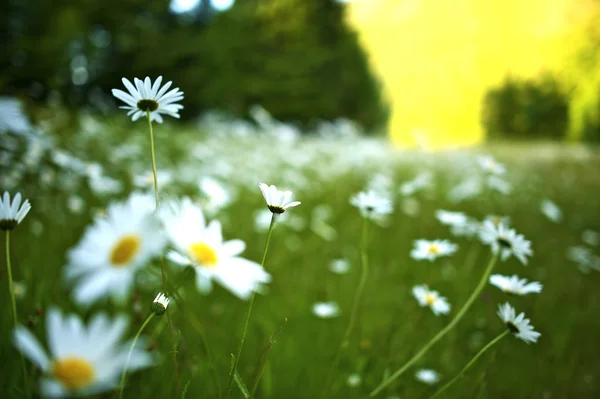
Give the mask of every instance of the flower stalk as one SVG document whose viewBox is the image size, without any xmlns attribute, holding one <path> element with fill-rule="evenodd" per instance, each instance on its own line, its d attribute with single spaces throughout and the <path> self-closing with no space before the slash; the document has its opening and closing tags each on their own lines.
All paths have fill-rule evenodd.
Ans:
<svg viewBox="0 0 600 399">
<path fill-rule="evenodd" d="M 251 296 L 249 302 L 248 310 L 246 316 L 238 350 L 232 365 L 230 373 L 230 378 L 226 395 L 226 399 L 230 396 L 232 390 L 234 379 L 239 361 L 242 351 L 247 331 L 255 297 L 257 291 L 253 291 Z M 275 222 L 276 213 L 272 213 L 270 224 L 261 262 L 261 267 L 265 268 L 264 267 L 267 253 L 271 237 Z"/>
<path fill-rule="evenodd" d="M 119 395 L 119 399 L 123 399 L 123 393 L 125 384 L 125 380 L 128 366 L 130 361 L 133 350 L 142 332 L 149 323 L 154 316 L 155 316 L 155 312 L 152 312 L 146 319 L 136 334 L 133 340 L 129 351 L 126 360 L 121 377 Z"/>
<path fill-rule="evenodd" d="M 500 334 L 492 340 L 477 353 L 463 368 L 456 376 L 433 394 L 430 399 L 432 399 L 438 396 L 442 393 L 459 379 L 464 376 L 465 372 L 490 348 L 498 342 L 503 338 L 511 332 L 507 329 L 502 333 Z"/>
<path fill-rule="evenodd" d="M 493 269 L 498 257 L 498 256 L 495 252 L 492 256 L 482 277 L 475 289 L 462 307 L 446 327 L 445 327 L 436 335 L 415 355 L 409 360 L 399 369 L 372 391 L 369 396 L 374 397 L 380 393 L 385 388 L 398 378 L 424 355 L 436 343 L 455 327 L 479 295 L 485 286 Z"/>
</svg>

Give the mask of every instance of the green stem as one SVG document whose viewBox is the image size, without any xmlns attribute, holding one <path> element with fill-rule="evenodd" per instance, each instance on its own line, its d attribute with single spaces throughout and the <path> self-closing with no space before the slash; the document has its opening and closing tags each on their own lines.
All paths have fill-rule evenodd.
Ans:
<svg viewBox="0 0 600 399">
<path fill-rule="evenodd" d="M 496 337 L 485 346 L 472 358 L 470 362 L 465 365 L 461 371 L 451 380 L 442 387 L 431 396 L 432 399 L 438 396 L 459 379 L 460 379 L 471 366 L 491 347 L 503 338 L 511 331 L 506 330 Z"/>
<path fill-rule="evenodd" d="M 231 370 L 226 399 L 230 396 L 232 389 L 235 375 L 243 347 L 247 331 L 256 291 L 253 291 L 249 303 L 249 305 L 243 329 L 239 347 L 233 364 Z M 275 221 L 276 214 L 272 213 L 270 224 L 261 262 L 261 266 L 264 268 L 266 257 L 271 236 Z"/>
<path fill-rule="evenodd" d="M 150 136 L 151 154 L 153 177 L 155 197 L 155 209 L 158 210 L 159 206 L 159 190 L 156 164 L 154 140 L 151 115 L 151 111 L 146 111 Z M 170 314 L 168 308 L 166 310 L 171 342 L 171 350 L 176 378 L 176 383 L 178 391 L 180 390 L 180 381 L 176 350 L 174 331 Z M 168 295 L 164 258 L 161 256 L 161 274 L 163 290 Z"/>
<path fill-rule="evenodd" d="M 12 309 L 14 328 L 18 328 L 17 313 L 16 302 L 16 298 L 14 292 L 11 261 L 10 260 L 10 231 L 7 230 L 5 244 L 6 242 L 6 257 L 8 278 Z M 27 371 L 22 351 L 19 351 L 24 379 L 24 384 L 25 388 L 26 396 L 29 397 L 28 392 L 29 392 L 27 382 Z"/>
<path fill-rule="evenodd" d="M 152 123 L 151 116 L 151 112 L 147 110 L 147 116 L 150 135 L 151 152 L 152 166 L 154 185 L 155 196 L 156 208 L 158 209 L 159 205 L 158 182 L 155 156 L 155 152 L 154 141 Z"/>
<path fill-rule="evenodd" d="M 367 249 L 368 241 L 368 219 L 364 218 L 363 223 L 361 243 L 361 276 L 356 290 L 350 315 L 349 323 L 344 333 L 343 338 L 335 356 L 323 389 L 322 396 L 325 395 L 331 383 L 333 376 L 341 357 L 342 349 L 346 348 L 349 344 L 350 337 L 357 321 L 358 313 L 363 293 L 366 283 L 369 269 Z"/>
<path fill-rule="evenodd" d="M 497 260 L 497 254 L 494 254 L 491 259 L 482 277 L 477 286 L 471 295 L 449 324 L 445 327 L 436 335 L 415 355 L 397 371 L 384 381 L 370 393 L 370 397 L 374 397 L 395 380 L 399 377 L 410 367 L 416 362 L 436 343 L 444 336 L 455 327 L 455 325 L 459 322 L 475 300 L 479 295 L 485 286 Z"/>
<path fill-rule="evenodd" d="M 119 399 L 123 399 L 123 393 L 124 389 L 127 370 L 133 350 L 141 334 L 144 329 L 154 316 L 155 314 L 153 311 L 147 318 L 142 325 L 136 334 L 134 338 L 127 356 L 125 364 L 123 370 L 121 378 L 120 386 Z"/>
</svg>

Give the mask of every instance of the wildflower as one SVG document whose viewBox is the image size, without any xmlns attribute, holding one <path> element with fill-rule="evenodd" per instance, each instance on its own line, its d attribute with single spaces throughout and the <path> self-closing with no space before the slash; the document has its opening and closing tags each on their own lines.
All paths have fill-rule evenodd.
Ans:
<svg viewBox="0 0 600 399">
<path fill-rule="evenodd" d="M 171 300 L 162 293 L 158 293 L 152 304 L 152 311 L 157 315 L 161 315 L 165 312 L 170 301 Z"/>
<path fill-rule="evenodd" d="M 0 202 L 0 229 L 7 231 L 12 230 L 19 224 L 20 224 L 32 207 L 27 199 L 21 204 L 22 197 L 20 193 L 18 193 L 13 197 L 12 204 L 11 202 L 10 195 L 6 190 Z"/>
<path fill-rule="evenodd" d="M 591 246 L 597 246 L 600 242 L 600 233 L 589 229 L 582 232 L 582 240 L 587 244 Z"/>
<path fill-rule="evenodd" d="M 274 214 L 281 214 L 285 212 L 287 208 L 295 207 L 302 203 L 298 201 L 289 202 L 292 196 L 293 195 L 291 191 L 281 191 L 277 190 L 276 186 L 272 185 L 268 185 L 264 183 L 259 183 L 259 187 L 267 204 L 269 210 Z"/>
<path fill-rule="evenodd" d="M 404 196 L 410 196 L 421 190 L 425 189 L 432 184 L 433 176 L 431 172 L 426 171 L 417 175 L 414 179 L 404 183 L 400 187 L 399 192 Z"/>
<path fill-rule="evenodd" d="M 218 181 L 209 177 L 204 177 L 199 184 L 199 188 L 203 198 L 204 209 L 211 212 L 216 212 L 230 204 L 232 200 L 232 196 L 226 187 Z"/>
<path fill-rule="evenodd" d="M 415 377 L 418 381 L 422 382 L 429 385 L 433 385 L 437 383 L 439 381 L 440 377 L 438 373 L 434 370 L 430 369 L 421 369 L 416 372 Z"/>
<path fill-rule="evenodd" d="M 415 246 L 411 252 L 411 256 L 413 259 L 420 260 L 426 259 L 430 261 L 433 261 L 439 257 L 444 256 L 448 256 L 456 252 L 458 246 L 447 240 L 436 240 L 430 241 L 421 239 L 414 242 Z"/>
<path fill-rule="evenodd" d="M 196 273 L 196 285 L 200 292 L 209 293 L 212 289 L 212 280 L 215 280 L 241 299 L 246 300 L 251 296 L 252 292 L 258 290 L 261 284 L 270 282 L 271 277 L 259 264 L 237 256 L 245 250 L 245 243 L 237 239 L 224 242 L 219 221 L 213 220 L 207 226 L 202 210 L 191 202 L 190 198 L 186 198 L 178 204 L 161 209 L 161 217 L 164 223 L 168 237 L 176 250 L 170 251 L 167 255 L 168 259 L 181 266 L 193 266 Z"/>
<path fill-rule="evenodd" d="M 497 162 L 492 156 L 486 155 L 476 157 L 478 162 L 483 171 L 495 175 L 503 175 L 506 171 L 505 166 L 502 164 Z"/>
<path fill-rule="evenodd" d="M 74 292 L 75 300 L 84 306 L 108 295 L 120 301 L 127 295 L 134 281 L 135 272 L 142 267 L 151 259 L 162 251 L 165 241 L 153 212 L 154 204 L 152 197 L 138 193 L 133 193 L 126 202 L 111 204 L 106 211 L 106 217 L 97 217 L 93 226 L 88 227 L 78 245 L 69 251 L 65 275 L 68 280 L 78 279 Z"/>
<path fill-rule="evenodd" d="M 455 212 L 443 210 L 437 210 L 435 214 L 436 218 L 444 225 L 450 226 L 452 227 L 465 225 L 468 221 L 468 217 L 464 213 L 460 212 Z"/>
<path fill-rule="evenodd" d="M 512 184 L 496 175 L 492 175 L 487 178 L 486 182 L 489 188 L 498 192 L 505 195 L 509 194 L 512 190 Z"/>
<path fill-rule="evenodd" d="M 355 373 L 353 374 L 351 374 L 347 379 L 347 384 L 348 386 L 353 388 L 358 386 L 361 384 L 362 380 L 361 376 L 359 374 Z"/>
<path fill-rule="evenodd" d="M 465 179 L 456 185 L 450 190 L 448 195 L 449 199 L 453 202 L 459 202 L 478 196 L 481 192 L 483 188 L 481 179 L 477 177 L 470 176 Z"/>
<path fill-rule="evenodd" d="M 498 315 L 502 320 L 513 335 L 527 343 L 535 343 L 541 335 L 541 333 L 535 331 L 530 324 L 530 320 L 525 318 L 524 313 L 521 313 L 517 316 L 514 308 L 508 303 L 499 306 Z"/>
<path fill-rule="evenodd" d="M 340 312 L 339 307 L 335 302 L 318 302 L 313 305 L 313 312 L 317 317 L 326 319 L 331 318 L 338 316 Z"/>
<path fill-rule="evenodd" d="M 450 310 L 450 306 L 445 297 L 441 297 L 437 291 L 433 291 L 429 289 L 427 285 L 417 285 L 412 288 L 413 295 L 417 300 L 422 307 L 429 306 L 435 315 L 443 314 L 447 314 Z"/>
<path fill-rule="evenodd" d="M 154 176 L 152 170 L 133 176 L 133 184 L 136 188 L 143 189 L 153 187 L 154 183 Z M 161 188 L 169 184 L 173 181 L 173 175 L 170 171 L 166 170 L 157 170 L 157 179 L 161 182 Z"/>
<path fill-rule="evenodd" d="M 531 256 L 533 253 L 531 249 L 531 242 L 525 239 L 523 235 L 517 234 L 515 230 L 507 227 L 502 223 L 496 225 L 492 222 L 488 220 L 483 223 L 480 233 L 480 238 L 482 242 L 491 246 L 492 250 L 495 254 L 499 253 L 503 261 L 512 255 L 519 259 L 523 264 L 527 264 L 527 256 Z"/>
<path fill-rule="evenodd" d="M 104 313 L 95 315 L 86 327 L 77 315 L 63 316 L 57 308 L 50 308 L 47 313 L 46 324 L 50 353 L 48 354 L 29 330 L 22 326 L 15 327 L 13 337 L 15 345 L 28 358 L 38 366 L 44 375 L 40 384 L 42 396 L 49 397 L 63 397 L 79 395 L 90 395 L 114 389 L 118 384 L 119 378 L 124 368 L 130 345 L 119 343 L 127 329 L 127 319 L 121 316 L 111 319 Z M 137 346 L 131 354 L 129 369 L 140 369 L 152 365 L 152 357 Z"/>
<path fill-rule="evenodd" d="M 344 274 L 348 272 L 350 268 L 350 265 L 347 259 L 335 259 L 333 260 L 332 260 L 329 266 L 329 270 L 334 273 L 339 274 Z"/>
<path fill-rule="evenodd" d="M 531 293 L 540 293 L 542 289 L 542 285 L 538 282 L 534 282 L 528 283 L 526 279 L 520 279 L 516 274 L 510 277 L 497 274 L 493 274 L 489 279 L 490 284 L 494 285 L 509 294 L 524 295 Z"/>
<path fill-rule="evenodd" d="M 112 89 L 112 95 L 128 105 L 119 108 L 129 110 L 127 116 L 132 116 L 132 120 L 135 121 L 144 116 L 149 112 L 151 120 L 162 124 L 163 119 L 161 114 L 165 114 L 179 119 L 178 111 L 184 107 L 176 102 L 183 100 L 183 93 L 177 87 L 167 92 L 173 82 L 169 81 L 161 88 L 162 76 L 159 76 L 153 84 L 148 76 L 144 81 L 134 77 L 135 87 L 127 78 L 122 78 L 123 83 L 127 89 L 128 93 L 118 89 Z"/>
<path fill-rule="evenodd" d="M 366 192 L 360 192 L 351 198 L 350 203 L 354 206 L 358 208 L 362 216 L 369 219 L 379 220 L 387 215 L 392 213 L 392 208 L 391 201 L 387 198 L 383 197 L 375 192 L 371 190 Z"/>
<path fill-rule="evenodd" d="M 546 199 L 541 202 L 540 209 L 543 214 L 551 221 L 557 223 L 562 219 L 562 212 L 560 208 L 553 202 L 547 199 Z"/>
</svg>

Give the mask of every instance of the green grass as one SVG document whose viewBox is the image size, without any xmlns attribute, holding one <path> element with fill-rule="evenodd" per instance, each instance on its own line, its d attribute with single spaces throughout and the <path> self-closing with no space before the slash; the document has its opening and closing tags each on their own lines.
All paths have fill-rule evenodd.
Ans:
<svg viewBox="0 0 600 399">
<path fill-rule="evenodd" d="M 183 167 L 198 167 L 197 177 L 201 178 L 214 159 L 223 159 L 233 167 L 227 184 L 238 191 L 234 204 L 215 216 L 223 222 L 225 238 L 240 238 L 248 244 L 244 256 L 259 263 L 267 234 L 253 229 L 253 212 L 265 205 L 256 184 L 260 181 L 288 186 L 303 204 L 288 212 L 306 221 L 302 229 L 282 222 L 274 231 L 265 268 L 274 276 L 266 295 L 257 295 L 239 370 L 242 379 L 250 386 L 270 338 L 284 326 L 268 354 L 268 361 L 256 398 L 318 398 L 345 329 L 360 273 L 360 244 L 361 217 L 348 203 L 350 196 L 363 188 L 376 170 L 393 176 L 395 192 L 398 185 L 426 169 L 434 172 L 434 186 L 413 196 L 421 209 L 411 216 L 402 211 L 407 200 L 395 194 L 395 212 L 386 226 L 371 225 L 368 249 L 371 267 L 356 327 L 325 398 L 365 398 L 384 376 L 395 371 L 448 322 L 474 289 L 491 255 L 488 249 L 475 240 L 455 237 L 433 217 L 437 209 L 457 210 L 479 219 L 489 214 L 510 215 L 512 226 L 533 242 L 534 255 L 526 267 L 514 259 L 498 263 L 495 272 L 540 281 L 544 286 L 542 294 L 511 298 L 489 284 L 461 322 L 410 370 L 389 387 L 380 397 L 427 398 L 437 389 L 415 381 L 414 374 L 419 367 L 433 368 L 442 374 L 442 383 L 453 377 L 483 346 L 505 328 L 496 315 L 497 304 L 508 301 L 529 317 L 542 336 L 537 344 L 528 345 L 510 336 L 488 351 L 442 398 L 595 398 L 600 396 L 600 317 L 600 273 L 582 274 L 565 256 L 568 247 L 581 244 L 581 232 L 588 228 L 599 232 L 600 155 L 593 149 L 534 144 L 485 149 L 507 165 L 507 177 L 515 189 L 508 197 L 491 192 L 453 205 L 446 194 L 461 178 L 477 172 L 469 162 L 477 151 L 427 154 L 381 150 L 380 163 L 347 160 L 350 151 L 364 152 L 363 142 L 323 143 L 316 139 L 289 146 L 268 140 L 208 139 L 191 130 L 181 131 L 166 126 L 156 126 L 159 170 L 167 168 L 177 173 Z M 159 287 L 154 278 L 136 288 L 131 301 L 121 306 L 106 301 L 84 311 L 70 299 L 70 287 L 61 280 L 66 251 L 77 244 L 96 210 L 131 192 L 130 170 L 150 170 L 146 133 L 139 122 L 134 130 L 107 122 L 100 133 L 84 138 L 57 138 L 57 144 L 87 160 L 101 162 L 110 175 L 126 183 L 122 193 L 104 197 L 94 194 L 85 182 L 63 187 L 74 172 L 62 172 L 49 161 L 51 149 L 17 186 L 33 204 L 32 212 L 11 236 L 14 279 L 26 282 L 27 294 L 18 300 L 19 319 L 45 344 L 44 312 L 52 305 L 87 316 L 101 310 L 131 314 L 130 338 L 140 326 Z M 154 320 L 144 334 L 161 361 L 154 367 L 130 375 L 124 396 L 128 398 L 178 398 L 186 385 L 188 398 L 222 398 L 227 386 L 231 353 L 236 353 L 247 305 L 217 285 L 209 296 L 201 295 L 179 269 L 168 268 L 169 280 L 182 283 L 183 302 L 173 302 L 169 307 L 177 334 L 181 384 L 178 389 L 169 352 L 170 340 L 165 317 Z M 6 272 L 1 274 L 5 294 L 0 316 L 1 342 L 0 389 L 5 397 L 18 397 L 23 384 L 18 355 L 11 342 L 12 322 Z M 449 238 L 461 246 L 456 255 L 430 263 L 409 258 L 414 239 Z M 411 294 L 411 286 L 423 283 L 441 292 L 453 304 L 451 315 L 438 317 L 418 306 Z M 331 210 L 328 222 L 337 234 L 329 241 L 313 232 L 314 210 L 325 205 Z M 341 316 L 330 320 L 317 319 L 310 311 L 315 301 L 335 300 L 342 308 Z M 539 212 L 539 203 L 549 197 L 563 209 L 563 222 L 553 224 Z M 254 161 L 270 155 L 276 158 L 261 178 L 245 182 Z M 115 161 L 110 152 L 124 143 L 140 149 L 134 161 Z M 66 208 L 67 197 L 76 192 L 88 205 L 84 214 L 71 214 Z M 347 275 L 336 275 L 327 270 L 331 260 L 344 256 L 352 267 Z M 164 196 L 199 195 L 190 184 L 180 183 L 164 189 Z M 186 151 L 192 143 L 205 143 L 211 158 L 192 161 Z M 39 171 L 51 167 L 58 170 L 55 182 L 40 184 Z M 310 180 L 297 189 L 292 178 L 283 175 L 290 170 Z M 345 381 L 352 372 L 362 376 L 361 386 L 350 388 Z M 29 386 L 36 390 L 38 376 L 29 362 Z M 299 167 L 289 160 L 301 153 L 311 160 Z M 148 266 L 153 274 L 159 275 L 159 262 Z M 242 397 L 236 387 L 233 397 Z M 99 397 L 116 397 L 114 392 Z"/>
</svg>

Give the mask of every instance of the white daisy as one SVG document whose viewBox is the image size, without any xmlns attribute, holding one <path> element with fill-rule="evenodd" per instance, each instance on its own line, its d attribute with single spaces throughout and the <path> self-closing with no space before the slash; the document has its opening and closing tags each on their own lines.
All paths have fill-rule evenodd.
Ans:
<svg viewBox="0 0 600 399">
<path fill-rule="evenodd" d="M 6 190 L 0 202 L 0 229 L 7 231 L 12 230 L 19 224 L 20 224 L 32 207 L 27 199 L 21 204 L 22 197 L 20 193 L 18 193 L 13 197 L 12 204 L 11 202 L 10 195 Z"/>
<path fill-rule="evenodd" d="M 302 203 L 298 201 L 289 202 L 292 196 L 293 195 L 291 191 L 281 191 L 277 190 L 276 186 L 272 185 L 268 185 L 264 183 L 259 183 L 259 187 L 270 211 L 275 214 L 279 214 L 284 213 L 287 208 L 298 206 Z"/>
<path fill-rule="evenodd" d="M 360 192 L 351 197 L 350 202 L 353 206 L 357 207 L 363 217 L 375 220 L 380 220 L 384 217 L 392 213 L 392 206 L 391 201 L 387 198 L 382 196 L 374 191 L 370 190 L 366 192 Z"/>
<path fill-rule="evenodd" d="M 179 119 L 178 111 L 184 107 L 175 103 L 183 99 L 183 93 L 177 87 L 167 92 L 173 82 L 169 81 L 161 88 L 162 76 L 159 76 L 153 84 L 148 76 L 144 81 L 134 77 L 135 87 L 127 78 L 122 78 L 123 83 L 127 89 L 128 93 L 118 89 L 113 89 L 111 94 L 128 105 L 119 108 L 129 110 L 128 116 L 132 115 L 132 120 L 135 121 L 144 116 L 150 111 L 151 120 L 162 124 L 163 119 L 161 114 L 165 114 Z"/>
<path fill-rule="evenodd" d="M 432 241 L 421 239 L 414 241 L 414 247 L 411 252 L 411 256 L 413 259 L 420 260 L 426 259 L 430 261 L 433 261 L 439 257 L 444 256 L 448 256 L 456 252 L 458 246 L 447 240 L 434 240 Z"/>
<path fill-rule="evenodd" d="M 348 260 L 344 259 L 335 259 L 330 262 L 329 269 L 332 272 L 338 274 L 344 274 L 348 272 L 350 268 L 350 264 Z"/>
<path fill-rule="evenodd" d="M 597 246 L 600 242 L 600 233 L 589 229 L 582 232 L 582 240 L 587 244 L 591 246 Z"/>
<path fill-rule="evenodd" d="M 224 184 L 210 177 L 205 177 L 199 182 L 199 187 L 202 197 L 203 206 L 206 211 L 214 213 L 227 206 L 232 202 L 232 196 L 231 194 Z"/>
<path fill-rule="evenodd" d="M 523 235 L 517 234 L 515 230 L 507 227 L 502 223 L 496 224 L 487 219 L 482 225 L 480 232 L 480 238 L 483 243 L 490 245 L 494 253 L 500 253 L 501 258 L 504 262 L 511 254 L 518 259 L 524 264 L 527 264 L 527 256 L 531 256 L 533 252 L 531 248 L 531 242 L 525 239 Z"/>
<path fill-rule="evenodd" d="M 510 294 L 521 295 L 525 295 L 531 293 L 540 293 L 543 286 L 538 282 L 534 282 L 528 283 L 526 279 L 520 279 L 519 276 L 515 275 L 509 277 L 497 274 L 495 274 L 489 277 L 489 283 L 499 288 L 505 292 Z"/>
<path fill-rule="evenodd" d="M 488 155 L 477 156 L 477 160 L 481 168 L 486 172 L 495 175 L 503 175 L 506 171 L 505 166 L 502 164 L 497 162 L 492 156 Z"/>
<path fill-rule="evenodd" d="M 170 299 L 162 293 L 158 293 L 152 304 L 152 311 L 157 315 L 161 315 L 165 312 L 170 301 Z"/>
<path fill-rule="evenodd" d="M 543 214 L 551 221 L 557 223 L 561 221 L 562 217 L 562 212 L 560 208 L 553 202 L 547 199 L 546 199 L 541 202 L 540 209 Z"/>
<path fill-rule="evenodd" d="M 535 343 L 541 335 L 541 333 L 535 331 L 530 324 L 530 320 L 525 318 L 524 313 L 521 313 L 517 316 L 514 308 L 508 303 L 499 306 L 498 315 L 506 325 L 509 330 L 518 338 L 527 343 Z"/>
<path fill-rule="evenodd" d="M 317 317 L 326 319 L 336 317 L 339 315 L 340 311 L 339 306 L 334 302 L 319 302 L 314 304 L 312 310 L 314 315 L 318 316 Z"/>
<path fill-rule="evenodd" d="M 361 384 L 362 380 L 361 376 L 359 374 L 355 373 L 350 375 L 349 375 L 347 379 L 347 385 L 352 388 L 357 387 Z"/>
<path fill-rule="evenodd" d="M 43 397 L 60 397 L 90 395 L 114 389 L 118 386 L 119 380 L 125 366 L 128 352 L 132 342 L 121 343 L 128 326 L 128 320 L 122 316 L 112 319 L 103 313 L 95 315 L 86 326 L 77 315 L 63 316 L 57 308 L 50 308 L 47 313 L 46 321 L 49 355 L 30 331 L 21 325 L 15 328 L 13 336 L 14 343 L 21 352 L 41 369 L 44 375 L 40 383 L 41 392 Z M 150 366 L 153 362 L 151 356 L 137 344 L 131 355 L 128 370 L 135 370 Z"/>
<path fill-rule="evenodd" d="M 238 297 L 244 300 L 248 299 L 254 291 L 260 289 L 260 285 L 271 281 L 271 277 L 259 264 L 237 256 L 245 250 L 245 243 L 240 240 L 223 241 L 220 222 L 213 220 L 207 226 L 203 212 L 199 207 L 193 204 L 189 198 L 185 198 L 178 204 L 172 204 L 161 209 L 161 215 L 169 238 L 176 250 L 167 254 L 168 259 L 181 266 L 193 266 L 196 273 L 196 283 L 199 290 L 204 293 L 209 293 L 212 289 L 212 280 L 215 280 Z"/>
<path fill-rule="evenodd" d="M 79 244 L 68 252 L 68 264 L 65 271 L 66 279 L 78 279 L 74 292 L 74 299 L 83 306 L 109 295 L 120 301 L 127 296 L 134 281 L 135 272 L 146 264 L 164 248 L 165 240 L 160 230 L 160 226 L 153 212 L 155 206 L 152 197 L 138 193 L 133 193 L 126 202 L 113 203 L 109 206 L 104 217 L 98 217 L 93 225 L 87 228 Z"/>
<path fill-rule="evenodd" d="M 511 193 L 512 189 L 512 184 L 496 175 L 489 175 L 486 180 L 487 186 L 491 189 L 506 195 Z"/>
<path fill-rule="evenodd" d="M 417 300 L 422 307 L 429 306 L 435 315 L 450 313 L 449 312 L 451 308 L 445 297 L 441 297 L 437 291 L 433 291 L 429 289 L 427 285 L 415 285 L 412 290 L 413 295 Z"/>
<path fill-rule="evenodd" d="M 437 383 L 439 381 L 440 377 L 439 373 L 436 371 L 432 369 L 421 369 L 416 372 L 415 377 L 418 381 L 422 382 L 429 385 L 433 385 Z"/>
<path fill-rule="evenodd" d="M 464 213 L 460 212 L 455 212 L 443 210 L 437 210 L 435 214 L 436 218 L 444 225 L 451 226 L 462 226 L 468 222 L 468 217 Z"/>
</svg>

